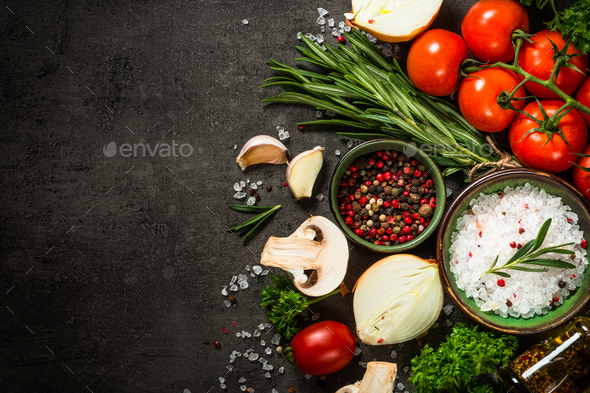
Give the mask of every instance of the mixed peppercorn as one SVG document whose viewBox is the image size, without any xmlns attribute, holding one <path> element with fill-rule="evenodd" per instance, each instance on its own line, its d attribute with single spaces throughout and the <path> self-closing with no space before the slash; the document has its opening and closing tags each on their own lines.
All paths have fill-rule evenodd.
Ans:
<svg viewBox="0 0 590 393">
<path fill-rule="evenodd" d="M 436 192 L 433 181 L 429 176 L 424 166 L 414 159 L 396 151 L 379 151 L 374 153 L 357 158 L 344 174 L 339 184 L 339 210 L 347 226 L 359 237 L 374 244 L 387 246 L 401 244 L 414 240 L 429 224 L 436 205 Z"/>
</svg>

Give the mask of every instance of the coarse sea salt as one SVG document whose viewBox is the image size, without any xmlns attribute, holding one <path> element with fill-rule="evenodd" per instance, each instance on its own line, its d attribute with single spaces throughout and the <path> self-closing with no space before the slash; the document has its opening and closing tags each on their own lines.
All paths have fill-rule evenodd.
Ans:
<svg viewBox="0 0 590 393">
<path fill-rule="evenodd" d="M 502 196 L 498 194 L 482 194 L 470 201 L 470 206 L 457 221 L 456 230 L 451 237 L 451 246 L 449 250 L 451 257 L 450 265 L 458 286 L 469 297 L 474 298 L 477 305 L 484 311 L 492 311 L 503 318 L 514 317 L 530 318 L 536 315 L 547 314 L 552 307 L 562 304 L 565 298 L 570 297 L 570 290 L 581 286 L 588 263 L 585 250 L 580 245 L 584 234 L 577 223 L 579 217 L 561 199 L 527 183 L 516 188 L 506 187 Z M 504 265 L 516 252 L 518 248 L 509 246 L 511 242 L 522 244 L 535 239 L 543 222 L 552 217 L 552 222 L 542 247 L 554 246 L 570 242 L 575 244 L 564 247 L 575 252 L 573 260 L 568 254 L 543 254 L 542 258 L 558 259 L 573 264 L 575 268 L 568 269 L 549 267 L 547 272 L 529 272 L 509 270 L 510 277 L 503 278 L 493 274 L 488 274 L 479 279 L 490 267 L 498 255 L 497 267 Z M 541 266 L 529 266 L 537 269 Z"/>
</svg>

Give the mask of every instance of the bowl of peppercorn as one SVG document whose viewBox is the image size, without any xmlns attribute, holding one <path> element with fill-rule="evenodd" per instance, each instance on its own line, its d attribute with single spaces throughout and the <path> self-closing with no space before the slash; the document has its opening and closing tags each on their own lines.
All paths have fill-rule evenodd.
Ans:
<svg viewBox="0 0 590 393">
<path fill-rule="evenodd" d="M 446 191 L 442 174 L 435 162 L 425 153 L 413 144 L 394 139 L 380 139 L 362 143 L 352 149 L 341 158 L 332 175 L 330 186 L 330 206 L 337 222 L 347 237 L 356 243 L 373 251 L 384 253 L 396 253 L 410 249 L 420 244 L 434 233 L 442 217 L 446 199 Z"/>
</svg>

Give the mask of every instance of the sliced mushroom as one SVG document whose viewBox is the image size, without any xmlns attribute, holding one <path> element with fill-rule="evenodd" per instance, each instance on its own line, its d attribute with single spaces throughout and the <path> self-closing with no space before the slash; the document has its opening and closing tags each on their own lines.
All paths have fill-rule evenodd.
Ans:
<svg viewBox="0 0 590 393">
<path fill-rule="evenodd" d="M 353 385 L 348 385 L 338 390 L 336 393 L 387 393 L 393 391 L 393 385 L 397 372 L 397 364 L 386 362 L 369 362 L 367 365 L 367 370 L 364 375 L 362 381 L 358 382 Z"/>
<path fill-rule="evenodd" d="M 343 233 L 334 223 L 322 216 L 314 216 L 307 220 L 291 235 L 285 238 L 270 237 L 266 244 L 262 253 L 261 264 L 267 266 L 278 267 L 288 272 L 295 286 L 307 296 L 314 297 L 323 296 L 338 288 L 346 274 L 348 262 L 348 243 Z"/>
</svg>

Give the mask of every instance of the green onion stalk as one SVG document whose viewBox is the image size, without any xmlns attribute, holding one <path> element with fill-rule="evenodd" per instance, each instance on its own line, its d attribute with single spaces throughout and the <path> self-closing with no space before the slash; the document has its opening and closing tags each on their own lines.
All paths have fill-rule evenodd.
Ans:
<svg viewBox="0 0 590 393">
<path fill-rule="evenodd" d="M 430 154 L 438 165 L 446 167 L 442 173 L 446 176 L 461 171 L 469 172 L 469 180 L 501 168 L 520 166 L 510 155 L 497 149 L 492 136 L 485 136 L 473 127 L 462 117 L 457 108 L 445 100 L 422 93 L 412 83 L 395 59 L 390 62 L 368 38 L 357 30 L 343 34 L 352 47 L 340 43 L 336 48 L 325 43 L 326 51 L 304 36 L 300 37 L 307 47 L 295 46 L 303 56 L 294 60 L 313 64 L 322 68 L 327 74 L 293 68 L 272 59 L 267 63 L 272 69 L 284 75 L 267 79 L 262 87 L 281 86 L 285 91 L 277 96 L 264 99 L 262 103 L 286 103 L 310 105 L 319 110 L 331 111 L 343 118 L 334 118 L 298 123 L 299 127 L 314 124 L 344 126 L 356 130 L 338 132 L 339 135 L 366 140 L 385 138 L 396 138 L 415 143 L 417 147 Z"/>
</svg>

